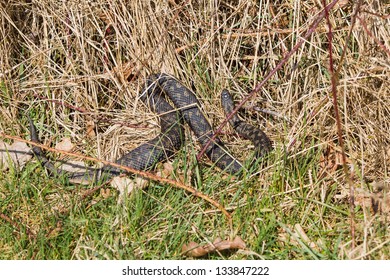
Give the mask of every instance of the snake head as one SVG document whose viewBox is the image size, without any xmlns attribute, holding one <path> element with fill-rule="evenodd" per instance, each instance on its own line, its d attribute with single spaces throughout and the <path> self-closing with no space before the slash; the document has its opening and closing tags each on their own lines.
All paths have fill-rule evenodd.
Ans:
<svg viewBox="0 0 390 280">
<path fill-rule="evenodd" d="M 222 105 L 228 103 L 234 104 L 233 103 L 233 99 L 230 93 L 227 89 L 223 89 L 221 93 L 221 99 Z"/>
</svg>

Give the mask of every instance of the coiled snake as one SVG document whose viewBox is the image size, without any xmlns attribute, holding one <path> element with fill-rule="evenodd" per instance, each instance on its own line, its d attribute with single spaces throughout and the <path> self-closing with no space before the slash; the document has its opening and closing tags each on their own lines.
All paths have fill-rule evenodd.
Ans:
<svg viewBox="0 0 390 280">
<path fill-rule="evenodd" d="M 199 102 L 193 92 L 176 79 L 166 74 L 155 74 L 147 78 L 145 86 L 141 92 L 140 99 L 160 116 L 161 133 L 153 139 L 132 150 L 118 159 L 116 163 L 139 170 L 146 170 L 152 168 L 155 164 L 172 156 L 184 143 L 184 133 L 182 119 L 189 125 L 202 147 L 210 140 L 214 133 L 210 124 L 201 111 Z M 100 169 L 88 169 L 83 172 L 71 173 L 56 167 L 47 158 L 41 148 L 35 146 L 32 151 L 41 161 L 45 168 L 56 174 L 67 174 L 70 180 L 74 180 L 91 182 L 97 179 L 103 174 L 107 178 L 122 173 L 119 169 L 109 166 L 105 166 Z M 269 152 L 272 148 L 271 142 L 265 133 L 257 128 L 240 120 L 235 114 L 229 122 L 236 132 L 243 137 L 252 141 L 255 146 L 257 156 L 262 156 Z M 221 169 L 231 174 L 239 174 L 242 170 L 242 165 L 230 155 L 222 142 L 218 137 L 206 149 L 206 156 Z M 226 114 L 230 114 L 234 108 L 234 101 L 227 90 L 223 90 L 221 97 L 221 102 Z M 34 125 L 30 119 L 30 132 L 32 141 L 39 143 L 39 139 Z M 169 97 L 178 110 L 174 109 L 165 99 L 165 95 Z"/>
</svg>

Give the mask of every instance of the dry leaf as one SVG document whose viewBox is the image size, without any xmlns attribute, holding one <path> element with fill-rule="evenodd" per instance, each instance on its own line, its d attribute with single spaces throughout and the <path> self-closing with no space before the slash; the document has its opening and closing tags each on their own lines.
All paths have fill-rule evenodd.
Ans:
<svg viewBox="0 0 390 280">
<path fill-rule="evenodd" d="M 87 120 L 86 127 L 86 136 L 89 138 L 94 138 L 96 136 L 95 131 L 95 124 L 93 120 L 89 120 L 88 122 Z"/>
<path fill-rule="evenodd" d="M 168 162 L 164 162 L 163 165 L 163 169 L 161 171 L 157 171 L 156 174 L 156 175 L 160 177 L 167 178 L 173 173 L 174 169 L 172 163 Z"/>
<path fill-rule="evenodd" d="M 101 188 L 100 191 L 100 195 L 105 199 L 109 198 L 111 196 L 111 192 L 109 188 L 105 189 Z"/>
<path fill-rule="evenodd" d="M 12 145 L 8 145 L 8 144 L 2 141 L 0 141 L 0 167 L 2 170 L 6 170 L 9 168 L 9 164 L 12 163 L 16 165 L 20 168 L 22 168 L 26 163 L 26 162 L 30 160 L 32 156 L 30 151 L 32 150 L 27 146 L 27 144 L 23 142 L 15 141 Z"/>
<path fill-rule="evenodd" d="M 111 180 L 111 184 L 110 185 L 115 188 L 119 191 L 118 204 L 122 203 L 124 197 L 129 195 L 134 189 L 140 189 L 146 186 L 148 182 L 148 181 L 142 178 L 138 177 L 134 178 L 136 179 L 131 179 L 127 177 L 121 176 L 116 176 Z"/>
<path fill-rule="evenodd" d="M 75 146 L 71 141 L 72 140 L 68 137 L 64 137 L 62 140 L 55 145 L 55 148 L 59 150 L 68 151 L 72 151 Z"/>
<path fill-rule="evenodd" d="M 320 167 L 325 171 L 330 174 L 334 173 L 337 169 L 338 168 L 342 166 L 342 153 L 331 146 L 328 146 L 323 154 L 320 159 Z M 346 161 L 347 165 L 350 161 L 347 157 Z"/>
<path fill-rule="evenodd" d="M 219 251 L 235 249 L 245 249 L 246 245 L 244 241 L 238 236 L 236 236 L 233 241 L 225 240 L 221 240 L 221 238 L 218 238 L 211 244 L 204 245 L 202 246 L 197 243 L 192 241 L 187 244 L 182 245 L 182 253 L 183 253 L 188 256 L 193 257 L 200 257 L 212 252 Z"/>
<path fill-rule="evenodd" d="M 174 172 L 174 168 L 172 163 L 170 162 L 164 162 L 163 165 L 163 169 L 156 172 L 156 175 L 163 178 L 169 178 Z M 185 182 L 185 176 L 182 174 L 175 174 L 176 178 L 175 176 L 176 180 L 177 180 L 181 182 Z M 190 176 L 186 178 L 191 178 Z"/>
</svg>

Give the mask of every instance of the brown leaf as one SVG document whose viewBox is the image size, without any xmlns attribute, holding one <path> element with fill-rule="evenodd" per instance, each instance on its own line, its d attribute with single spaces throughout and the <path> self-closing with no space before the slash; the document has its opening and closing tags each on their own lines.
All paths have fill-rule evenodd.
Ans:
<svg viewBox="0 0 390 280">
<path fill-rule="evenodd" d="M 88 122 L 87 120 L 86 127 L 86 137 L 90 138 L 94 138 L 96 136 L 95 131 L 95 124 L 93 120 L 89 120 Z"/>
<path fill-rule="evenodd" d="M 219 251 L 235 249 L 245 249 L 246 245 L 244 241 L 238 236 L 236 236 L 233 241 L 227 240 L 221 240 L 221 238 L 216 238 L 212 244 L 208 244 L 202 246 L 197 243 L 192 241 L 187 244 L 182 245 L 182 253 L 183 253 L 188 256 L 193 257 L 200 257 L 212 252 Z"/>
<path fill-rule="evenodd" d="M 72 142 L 70 138 L 68 137 L 64 137 L 62 140 L 55 145 L 55 148 L 61 150 L 67 151 L 71 151 L 75 146 Z"/>
<path fill-rule="evenodd" d="M 163 167 L 164 168 L 156 172 L 156 175 L 163 178 L 171 178 L 174 173 L 174 168 L 172 162 L 164 162 L 162 165 Z M 175 179 L 181 182 L 185 182 L 185 178 L 183 174 L 181 174 L 175 173 Z"/>
<path fill-rule="evenodd" d="M 115 188 L 119 191 L 119 194 L 117 203 L 120 204 L 123 202 L 123 198 L 128 195 L 132 193 L 134 189 L 140 189 L 146 186 L 148 182 L 149 181 L 139 177 L 134 178 L 136 179 L 131 179 L 127 177 L 121 176 L 116 176 L 111 180 L 111 184 L 110 185 Z"/>
<path fill-rule="evenodd" d="M 320 166 L 323 171 L 325 171 L 330 174 L 334 173 L 338 168 L 342 166 L 342 155 L 341 151 L 338 150 L 331 146 L 328 146 L 323 154 L 320 158 Z M 350 161 L 347 157 L 346 162 L 346 163 L 350 163 Z"/>
<path fill-rule="evenodd" d="M 170 176 L 173 172 L 174 170 L 173 166 L 171 162 L 167 162 L 163 163 L 163 165 L 164 169 L 161 172 L 161 176 L 166 178 Z"/>
<path fill-rule="evenodd" d="M 101 188 L 100 191 L 100 195 L 105 199 L 109 198 L 111 196 L 111 192 L 109 188 L 105 189 Z"/>
</svg>

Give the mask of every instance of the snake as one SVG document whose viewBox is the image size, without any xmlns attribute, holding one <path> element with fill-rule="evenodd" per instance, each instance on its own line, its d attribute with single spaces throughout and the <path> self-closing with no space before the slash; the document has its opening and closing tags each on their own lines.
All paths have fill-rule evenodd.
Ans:
<svg viewBox="0 0 390 280">
<path fill-rule="evenodd" d="M 187 123 L 193 132 L 197 140 L 202 147 L 207 146 L 204 153 L 218 168 L 230 174 L 241 174 L 243 170 L 242 164 L 231 155 L 225 145 L 219 137 L 214 137 L 214 132 L 210 123 L 201 111 L 201 105 L 194 92 L 184 85 L 173 76 L 163 73 L 150 75 L 146 80 L 145 84 L 140 93 L 140 100 L 149 106 L 151 110 L 159 116 L 161 132 L 154 138 L 144 143 L 120 157 L 115 163 L 139 170 L 145 171 L 153 168 L 156 164 L 172 157 L 183 145 L 185 141 L 183 122 Z M 87 168 L 81 172 L 69 172 L 55 166 L 40 147 L 34 146 L 32 150 L 34 155 L 38 158 L 43 166 L 51 173 L 59 175 L 66 174 L 70 181 L 87 182 L 92 182 L 102 178 L 106 179 L 123 173 L 120 169 L 106 164 L 101 168 Z M 241 120 L 235 113 L 228 121 L 238 135 L 251 141 L 255 147 L 255 154 L 256 158 L 263 157 L 272 150 L 272 144 L 268 136 L 260 129 Z M 233 99 L 228 90 L 224 89 L 221 94 L 221 103 L 226 115 L 231 115 L 235 107 Z M 29 119 L 30 125 L 29 129 L 32 142 L 40 143 L 37 130 L 33 122 Z M 168 102 L 167 97 L 173 103 L 174 107 Z"/>
</svg>

